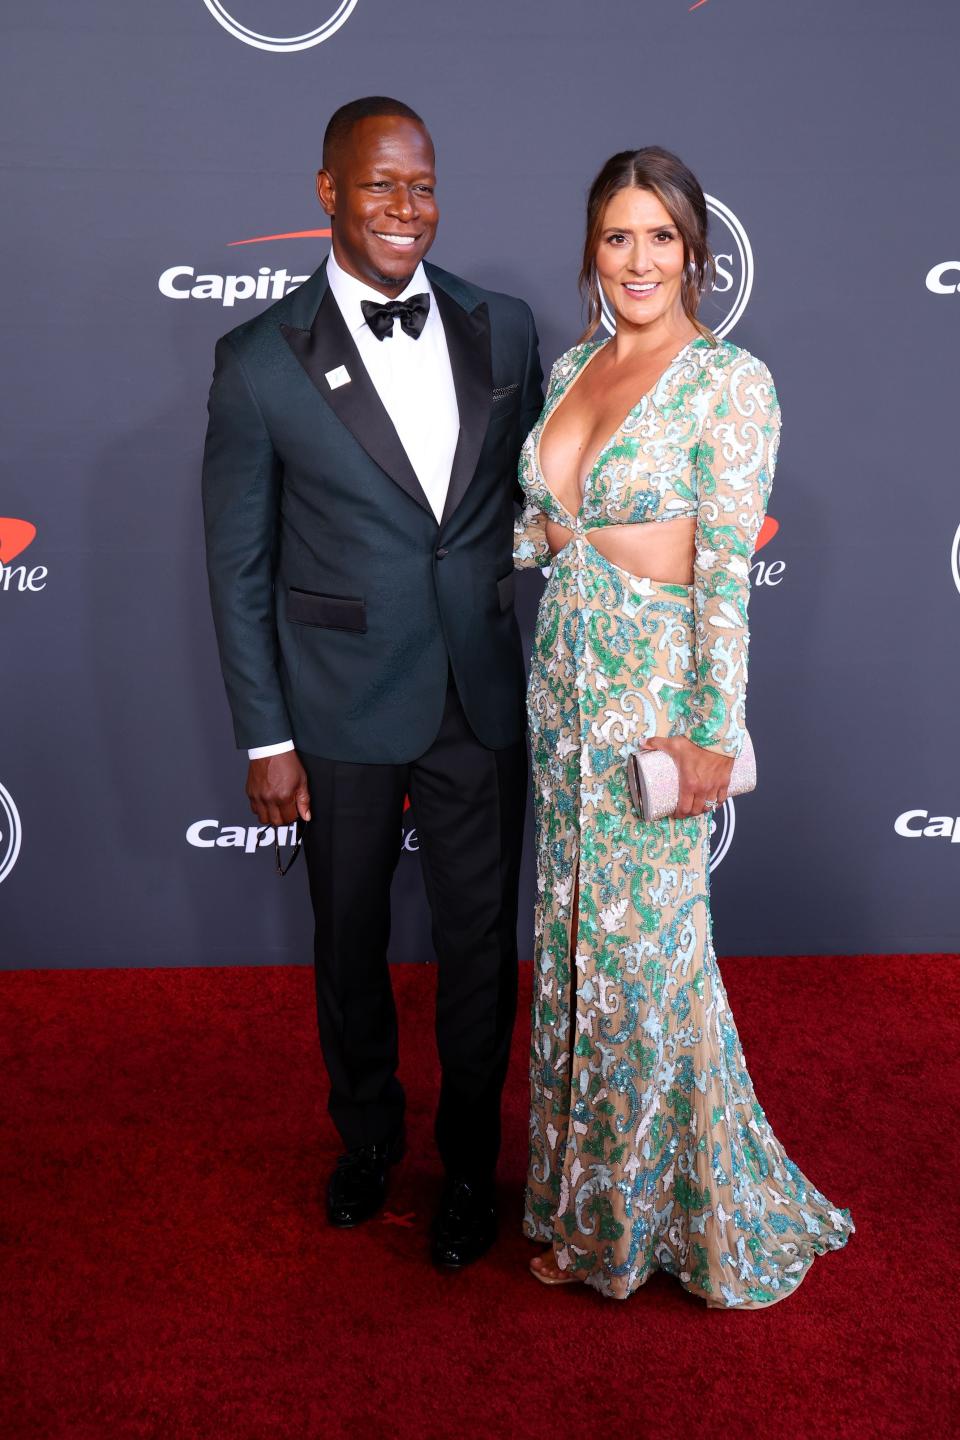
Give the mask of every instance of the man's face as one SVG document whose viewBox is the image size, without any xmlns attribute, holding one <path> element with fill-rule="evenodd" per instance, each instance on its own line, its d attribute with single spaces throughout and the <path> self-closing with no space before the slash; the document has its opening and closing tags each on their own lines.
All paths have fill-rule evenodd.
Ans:
<svg viewBox="0 0 960 1440">
<path fill-rule="evenodd" d="M 434 148 L 425 127 L 403 116 L 368 117 L 358 122 L 331 161 L 331 170 L 321 170 L 316 180 L 320 203 L 332 219 L 333 249 L 338 263 L 350 274 L 389 297 L 400 295 L 434 240 L 439 216 L 435 198 Z"/>
</svg>

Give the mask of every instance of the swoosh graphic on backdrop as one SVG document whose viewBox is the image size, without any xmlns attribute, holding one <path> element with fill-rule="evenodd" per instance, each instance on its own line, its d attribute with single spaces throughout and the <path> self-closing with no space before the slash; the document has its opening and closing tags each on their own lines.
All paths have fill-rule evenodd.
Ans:
<svg viewBox="0 0 960 1440">
<path fill-rule="evenodd" d="M 228 246 L 237 246 L 296 238 L 330 238 L 332 230 L 328 229 L 311 229 L 294 232 L 258 236 L 232 242 L 228 242 Z"/>
<path fill-rule="evenodd" d="M 24 520 L 8 517 L 0 517 L 0 563 L 8 564 L 31 544 L 37 533 L 36 526 Z"/>
<path fill-rule="evenodd" d="M 764 520 L 756 542 L 755 551 L 759 550 L 773 539 L 779 529 L 779 522 L 771 516 L 767 515 Z"/>
</svg>

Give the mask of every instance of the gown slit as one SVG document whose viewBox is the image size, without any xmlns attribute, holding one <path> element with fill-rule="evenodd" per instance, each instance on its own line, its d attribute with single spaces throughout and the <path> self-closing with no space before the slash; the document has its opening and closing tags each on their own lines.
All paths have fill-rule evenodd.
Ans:
<svg viewBox="0 0 960 1440">
<path fill-rule="evenodd" d="M 573 896 L 570 924 L 568 951 L 568 972 L 569 978 L 566 990 L 565 1008 L 568 1026 L 567 1043 L 567 1066 L 568 1088 L 572 1094 L 575 1074 L 575 1048 L 578 1031 L 578 1003 L 576 979 L 576 956 L 579 944 L 579 859 L 575 862 Z M 564 1153 L 570 1142 L 570 1114 L 568 1105 L 566 1139 L 564 1147 Z"/>
</svg>

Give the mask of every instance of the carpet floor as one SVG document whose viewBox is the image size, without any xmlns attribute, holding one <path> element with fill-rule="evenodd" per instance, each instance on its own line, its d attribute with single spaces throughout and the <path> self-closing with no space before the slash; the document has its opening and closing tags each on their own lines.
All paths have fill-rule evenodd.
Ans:
<svg viewBox="0 0 960 1440">
<path fill-rule="evenodd" d="M 948 1405 L 956 1396 L 955 1194 L 960 962 L 956 956 L 725 960 L 723 972 L 759 1098 L 788 1152 L 835 1203 L 851 1206 L 858 1230 L 845 1251 L 820 1257 L 799 1293 L 766 1312 L 711 1312 L 663 1275 L 617 1305 L 577 1286 L 547 1291 L 525 1271 L 532 1250 L 519 1231 L 525 1152 L 525 1058 L 530 967 L 526 966 L 507 1100 L 500 1182 L 501 1240 L 488 1258 L 459 1275 L 436 1274 L 426 1259 L 427 1229 L 441 1180 L 430 1134 L 437 1073 L 432 1033 L 433 968 L 395 968 L 411 1144 L 382 1217 L 350 1233 L 329 1230 L 317 1197 L 339 1146 L 325 1111 L 325 1086 L 315 1038 L 311 971 L 297 967 L 34 972 L 0 974 L 0 1387 L 0 1435 L 6 1440 L 447 1440 L 486 1437 L 775 1437 L 779 1440 L 937 1440 L 957 1433 Z"/>
</svg>

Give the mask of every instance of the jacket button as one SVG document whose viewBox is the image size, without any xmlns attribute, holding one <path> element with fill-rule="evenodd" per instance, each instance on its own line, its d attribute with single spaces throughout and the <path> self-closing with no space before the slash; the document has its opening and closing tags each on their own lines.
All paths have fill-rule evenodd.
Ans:
<svg viewBox="0 0 960 1440">
<path fill-rule="evenodd" d="M 436 556 L 439 561 L 447 557 L 449 551 L 447 548 L 441 547 L 436 552 Z"/>
</svg>

